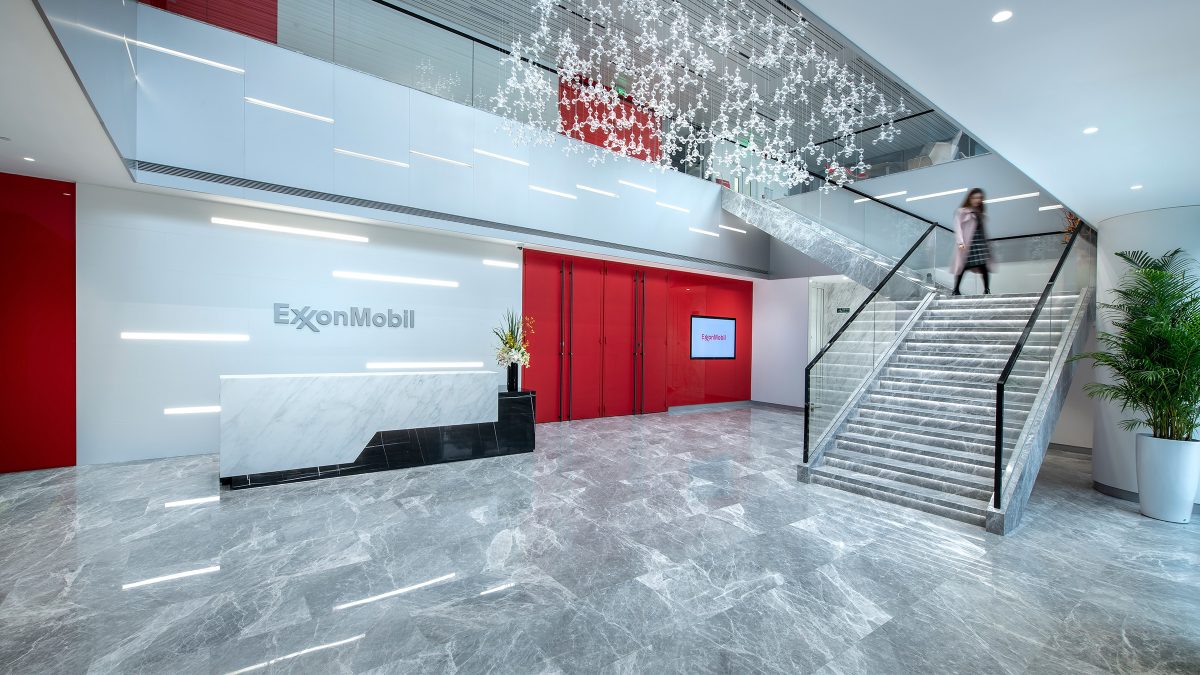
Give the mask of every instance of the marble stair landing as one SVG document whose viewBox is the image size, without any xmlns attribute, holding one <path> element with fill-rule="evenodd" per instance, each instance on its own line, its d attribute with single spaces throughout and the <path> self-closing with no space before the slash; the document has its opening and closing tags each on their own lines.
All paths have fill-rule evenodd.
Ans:
<svg viewBox="0 0 1200 675">
<path fill-rule="evenodd" d="M 941 296 L 928 306 L 836 433 L 808 477 L 813 482 L 983 527 L 994 488 L 996 383 L 1037 302 L 1038 295 Z M 1027 420 L 1078 296 L 1064 295 L 1051 298 L 1006 386 L 1005 425 L 1010 450 Z"/>
</svg>

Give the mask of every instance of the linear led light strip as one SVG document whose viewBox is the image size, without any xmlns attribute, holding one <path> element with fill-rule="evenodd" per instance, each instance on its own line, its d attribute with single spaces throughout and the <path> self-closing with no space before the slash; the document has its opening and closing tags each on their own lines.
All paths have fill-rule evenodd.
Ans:
<svg viewBox="0 0 1200 675">
<path fill-rule="evenodd" d="M 168 502 L 164 504 L 164 508 L 170 508 L 195 505 L 207 503 L 219 502 L 219 494 L 205 497 L 183 500 Z"/>
<path fill-rule="evenodd" d="M 448 369 L 471 368 L 483 368 L 483 362 L 465 362 L 370 362 L 366 363 L 366 368 L 371 369 L 434 369 L 439 368 Z"/>
<path fill-rule="evenodd" d="M 1040 196 L 1040 192 L 1030 192 L 1032 193 L 1027 193 L 1003 197 L 988 199 L 984 200 L 984 204 L 988 204 L 1004 202 Z"/>
<path fill-rule="evenodd" d="M 208 406 L 172 407 L 164 408 L 164 415 L 200 414 L 213 413 L 218 413 L 222 410 L 220 405 L 210 405 Z"/>
<path fill-rule="evenodd" d="M 529 189 L 562 198 L 576 200 L 578 196 L 567 193 L 558 191 L 532 184 L 529 184 Z"/>
<path fill-rule="evenodd" d="M 640 190 L 652 193 L 656 193 L 658 191 L 654 188 L 653 188 L 629 181 L 620 178 L 617 182 L 623 185 Z"/>
<path fill-rule="evenodd" d="M 470 168 L 471 164 L 420 151 L 412 149 L 410 149 L 410 153 L 423 157 L 453 165 L 463 167 Z"/>
<path fill-rule="evenodd" d="M 884 199 L 892 197 L 907 195 L 907 190 L 903 191 L 899 191 L 881 195 L 876 196 L 875 199 Z M 872 200 L 868 198 L 861 198 L 859 199 L 855 199 L 854 202 L 856 204 Z"/>
<path fill-rule="evenodd" d="M 722 224 L 717 225 L 719 228 L 743 234 L 747 234 L 746 230 L 729 226 Z"/>
<path fill-rule="evenodd" d="M 250 339 L 249 335 L 241 334 L 206 333 L 180 333 L 158 332 L 139 332 L 125 331 L 120 333 L 120 338 L 124 340 L 165 341 L 197 341 L 220 342 L 246 342 Z"/>
<path fill-rule="evenodd" d="M 406 587 L 354 601 L 334 606 L 334 611 L 336 611 L 369 603 L 406 593 L 449 580 L 455 577 L 457 573 L 450 573 L 440 577 Z"/>
<path fill-rule="evenodd" d="M 168 48 L 134 39 L 127 39 L 127 42 L 143 48 L 198 63 L 238 74 L 246 74 L 244 69 L 215 61 Z"/>
<path fill-rule="evenodd" d="M 960 188 L 946 191 L 911 197 L 906 198 L 906 202 L 918 201 L 930 198 L 945 196 L 967 192 L 967 188 Z"/>
<path fill-rule="evenodd" d="M 1054 204 L 1056 205 L 1043 206 L 1038 209 L 1040 211 L 1046 211 L 1060 209 L 1064 208 L 1062 204 Z"/>
<path fill-rule="evenodd" d="M 209 221 L 213 224 L 223 225 L 274 232 L 363 243 L 367 243 L 369 239 L 364 236 L 279 225 L 261 223 L 218 217 L 214 217 Z"/>
<path fill-rule="evenodd" d="M 582 190 L 612 198 L 619 198 L 618 194 L 608 191 L 580 184 L 576 184 L 576 188 Z"/>
<path fill-rule="evenodd" d="M 333 118 L 332 118 L 292 108 L 250 97 L 244 97 L 245 101 L 251 104 L 295 115 L 331 124 L 335 123 Z"/>
<path fill-rule="evenodd" d="M 473 148 L 474 153 L 485 156 L 504 161 L 523 166 L 529 166 L 529 162 L 499 154 L 478 148 Z"/>
<path fill-rule="evenodd" d="M 494 593 L 509 589 L 515 586 L 515 582 L 509 582 L 483 591 L 479 593 L 480 596 Z"/>
<path fill-rule="evenodd" d="M 658 206 L 672 210 L 677 211 L 684 213 L 690 213 L 689 209 L 679 206 L 660 201 L 656 201 L 655 204 Z"/>
<path fill-rule="evenodd" d="M 519 268 L 519 264 L 515 262 L 488 259 L 484 259 L 482 262 L 485 266 L 500 267 L 500 268 L 517 269 Z"/>
<path fill-rule="evenodd" d="M 268 667 L 277 663 L 304 655 L 310 653 L 343 645 L 351 643 L 364 638 L 366 634 L 361 634 L 356 636 L 342 640 L 311 647 L 262 662 L 229 673 L 226 675 L 239 675 Z"/>
<path fill-rule="evenodd" d="M 345 271 L 333 271 L 332 275 L 337 278 L 387 282 L 396 283 L 455 288 L 459 287 L 459 281 L 431 279 L 361 272 Z"/>
<path fill-rule="evenodd" d="M 128 590 L 134 588 L 177 579 L 220 571 L 220 565 L 214 565 L 208 567 L 156 577 L 122 585 L 122 590 Z"/>
<path fill-rule="evenodd" d="M 719 233 L 707 230 L 692 227 L 688 227 L 689 231 L 696 233 L 714 237 L 720 237 Z"/>
<path fill-rule="evenodd" d="M 404 168 L 408 168 L 411 166 L 404 162 L 384 158 L 339 148 L 335 148 L 334 152 L 343 155 Z"/>
</svg>

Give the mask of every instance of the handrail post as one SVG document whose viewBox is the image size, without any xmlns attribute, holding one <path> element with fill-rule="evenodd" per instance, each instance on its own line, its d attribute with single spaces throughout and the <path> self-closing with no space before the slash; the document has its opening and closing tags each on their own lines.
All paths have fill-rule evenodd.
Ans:
<svg viewBox="0 0 1200 675">
<path fill-rule="evenodd" d="M 1005 387 L 1005 381 L 997 381 L 995 444 L 994 471 L 994 490 L 993 505 L 998 511 L 1001 507 L 1003 446 L 1004 438 L 1004 410 L 1003 406 Z"/>
<path fill-rule="evenodd" d="M 813 410 L 813 407 L 810 399 L 811 385 L 811 364 L 805 367 L 805 408 L 803 450 L 803 463 L 807 465 L 809 461 L 810 441 L 810 421 Z"/>
</svg>

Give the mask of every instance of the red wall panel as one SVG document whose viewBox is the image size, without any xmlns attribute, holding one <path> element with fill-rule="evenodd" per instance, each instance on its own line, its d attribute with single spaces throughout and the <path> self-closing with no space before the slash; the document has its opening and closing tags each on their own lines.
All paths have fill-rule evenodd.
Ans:
<svg viewBox="0 0 1200 675">
<path fill-rule="evenodd" d="M 530 366 L 522 373 L 522 387 L 536 392 L 536 422 L 560 421 L 562 417 L 561 381 L 563 365 L 562 352 L 563 337 L 562 312 L 562 257 L 528 250 L 524 254 L 522 313 L 533 320 L 533 331 L 529 338 L 531 357 Z"/>
<path fill-rule="evenodd" d="M 601 261 L 584 258 L 575 258 L 570 261 L 571 275 L 568 283 L 570 290 L 568 349 L 570 353 L 568 387 L 569 419 L 587 419 L 601 416 L 602 355 L 603 265 Z"/>
<path fill-rule="evenodd" d="M 278 25 L 278 13 L 277 0 L 140 0 L 145 4 L 169 11 L 259 39 L 273 43 L 277 43 Z"/>
<path fill-rule="evenodd" d="M 665 412 L 667 408 L 668 320 L 668 273 L 662 269 L 644 268 L 643 272 L 644 278 L 644 299 L 643 362 L 642 375 L 644 382 L 642 393 L 641 410 L 646 413 Z"/>
<path fill-rule="evenodd" d="M 606 262 L 604 277 L 603 318 L 602 416 L 630 415 L 634 413 L 634 385 L 635 351 L 634 316 L 637 287 L 636 279 L 637 269 L 630 266 Z"/>
<path fill-rule="evenodd" d="M 669 272 L 668 370 L 667 405 L 675 406 L 750 400 L 751 383 L 753 283 L 745 281 L 678 272 Z M 691 360 L 690 355 L 690 317 L 694 315 L 718 316 L 736 318 L 735 358 L 731 360 Z"/>
<path fill-rule="evenodd" d="M 0 173 L 0 225 L 5 237 L 0 249 L 0 285 L 7 322 L 0 334 L 0 350 L 6 365 L 0 396 L 0 472 L 71 466 L 76 462 L 75 337 L 75 184 Z"/>
</svg>

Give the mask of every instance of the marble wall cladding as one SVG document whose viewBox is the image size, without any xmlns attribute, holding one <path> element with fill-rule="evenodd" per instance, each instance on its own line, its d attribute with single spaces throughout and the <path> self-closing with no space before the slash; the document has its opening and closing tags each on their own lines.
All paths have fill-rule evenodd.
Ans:
<svg viewBox="0 0 1200 675">
<path fill-rule="evenodd" d="M 489 371 L 406 372 L 249 376 L 222 376 L 221 381 L 221 476 L 237 476 L 312 467 L 353 463 L 378 429 L 411 429 L 494 422 L 497 418 L 495 373 Z"/>
<path fill-rule="evenodd" d="M 870 289 L 854 281 L 819 280 L 815 279 L 810 282 L 810 297 L 815 300 L 819 297 L 821 301 L 815 310 L 819 312 L 820 331 L 815 333 L 820 337 L 820 344 L 812 345 L 815 349 L 814 354 L 841 328 L 870 293 Z M 840 308 L 849 310 L 844 312 L 839 312 Z"/>
</svg>

